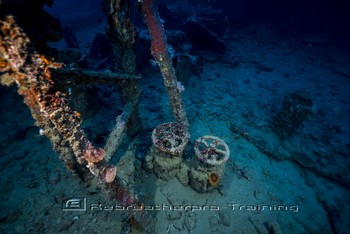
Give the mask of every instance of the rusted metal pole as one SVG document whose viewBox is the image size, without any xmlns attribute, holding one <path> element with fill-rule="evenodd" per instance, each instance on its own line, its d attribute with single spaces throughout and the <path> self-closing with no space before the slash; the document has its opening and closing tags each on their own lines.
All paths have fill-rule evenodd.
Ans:
<svg viewBox="0 0 350 234">
<path fill-rule="evenodd" d="M 185 110 L 181 98 L 180 92 L 182 91 L 178 89 L 177 79 L 171 56 L 168 49 L 167 39 L 165 33 L 163 25 L 159 16 L 158 9 L 155 0 L 143 0 L 141 4 L 142 4 L 141 9 L 151 36 L 151 52 L 161 71 L 171 104 L 174 116 L 177 122 L 178 122 L 184 126 L 187 131 L 189 127 L 189 124 Z"/>
</svg>

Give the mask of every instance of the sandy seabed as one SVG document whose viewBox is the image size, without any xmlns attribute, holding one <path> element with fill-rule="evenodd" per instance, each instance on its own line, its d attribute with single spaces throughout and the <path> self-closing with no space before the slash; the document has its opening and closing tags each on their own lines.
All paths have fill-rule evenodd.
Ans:
<svg viewBox="0 0 350 234">
<path fill-rule="evenodd" d="M 144 206 L 155 216 L 155 223 L 141 225 L 154 225 L 157 233 L 279 233 L 344 233 L 350 229 L 349 156 L 350 144 L 350 78 L 349 55 L 336 47 L 306 42 L 299 38 L 278 38 L 265 31 L 253 35 L 236 32 L 226 40 L 229 49 L 225 55 L 203 53 L 199 55 L 204 62 L 200 74 L 190 76 L 181 81 L 185 88 L 183 99 L 191 126 L 191 141 L 185 153 L 186 161 L 194 157 L 193 141 L 202 135 L 215 135 L 224 140 L 230 147 L 231 155 L 225 166 L 225 175 L 221 178 L 219 188 L 207 193 L 200 194 L 183 185 L 175 178 L 169 181 L 158 180 L 153 173 L 145 172 L 142 161 L 151 144 L 150 137 L 151 131 L 159 124 L 173 120 L 162 78 L 158 70 L 150 67 L 147 71 L 142 71 L 140 109 L 143 129 L 132 141 L 133 147 L 126 147 L 118 153 L 118 171 L 141 200 L 147 201 Z M 0 233 L 79 233 L 83 232 L 90 233 L 138 233 L 137 225 L 129 222 L 123 208 L 109 201 L 95 183 L 82 183 L 78 177 L 70 173 L 59 159 L 59 155 L 53 151 L 48 140 L 40 135 L 28 110 L 14 88 L 1 87 L 0 120 L 1 129 L 0 142 L 0 195 Z M 281 141 L 271 129 L 275 115 L 281 107 L 285 96 L 297 90 L 307 91 L 311 96 L 313 104 L 313 114 L 287 139 Z M 62 211 L 64 200 L 70 198 L 86 198 L 88 209 L 84 211 Z M 103 121 L 103 116 L 96 116 L 91 120 L 85 120 L 93 125 L 95 120 Z M 305 160 L 293 156 L 295 151 L 307 156 Z M 238 59 L 239 65 L 230 63 Z"/>
</svg>

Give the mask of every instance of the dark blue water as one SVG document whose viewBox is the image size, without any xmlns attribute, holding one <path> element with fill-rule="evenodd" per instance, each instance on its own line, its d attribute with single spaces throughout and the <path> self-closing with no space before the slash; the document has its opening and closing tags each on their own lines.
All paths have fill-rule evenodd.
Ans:
<svg viewBox="0 0 350 234">
<path fill-rule="evenodd" d="M 182 98 L 190 125 L 190 141 L 184 152 L 182 164 L 174 169 L 175 173 L 170 180 L 160 180 L 156 162 L 149 167 L 149 158 L 153 156 L 151 136 L 153 129 L 162 123 L 175 121 L 161 73 L 150 51 L 150 36 L 140 9 L 142 1 L 131 1 L 121 15 L 126 17 L 128 8 L 135 33 L 133 48 L 136 58 L 133 71 L 142 78 L 136 80 L 140 91 L 138 106 L 138 131 L 126 134 L 110 161 L 117 166 L 117 176 L 145 207 L 159 207 L 149 212 L 154 219 L 149 223 L 131 213 L 118 209 L 120 202 L 109 199 L 100 183 L 91 176 L 82 180 L 82 176 L 67 169 L 47 138 L 42 136 L 21 96 L 17 94 L 16 85 L 0 87 L 0 195 L 0 233 L 69 233 L 94 232 L 118 233 L 141 232 L 151 225 L 156 233 L 347 233 L 350 228 L 349 190 L 350 182 L 350 95 L 350 33 L 348 29 L 350 20 L 346 3 L 342 1 L 225 1 L 178 0 L 174 1 L 159 1 L 158 10 L 167 35 L 168 47 L 176 71 L 178 90 Z M 127 43 L 116 45 L 111 42 L 107 20 L 100 1 L 45 1 L 4 1 L 0 3 L 1 18 L 11 13 L 30 39 L 32 49 L 71 68 L 108 73 L 123 73 L 122 58 L 115 59 L 114 54 L 126 48 Z M 108 138 L 125 106 L 125 97 L 121 91 L 125 86 L 86 82 L 82 84 L 56 82 L 58 91 L 67 93 L 68 104 L 80 113 L 83 120 L 81 127 L 93 144 L 104 148 Z M 211 169 L 196 167 L 195 140 L 205 135 L 216 136 L 224 141 L 230 149 L 230 157 L 221 171 L 218 185 L 213 186 L 205 178 Z M 63 211 L 65 200 L 75 197 L 87 202 L 87 210 Z M 105 208 L 91 209 L 100 203 Z"/>
</svg>

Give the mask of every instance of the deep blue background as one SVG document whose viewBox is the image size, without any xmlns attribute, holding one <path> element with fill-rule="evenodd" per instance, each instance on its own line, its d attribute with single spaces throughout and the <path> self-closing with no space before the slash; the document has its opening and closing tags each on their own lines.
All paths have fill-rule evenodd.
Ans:
<svg viewBox="0 0 350 234">
<path fill-rule="evenodd" d="M 248 0 L 244 1 L 232 0 L 178 0 L 176 1 L 167 0 L 158 2 L 161 17 L 165 20 L 166 26 L 170 27 L 174 25 L 180 26 L 185 19 L 180 17 L 187 17 L 192 14 L 196 16 L 198 9 L 204 9 L 209 6 L 222 11 L 220 17 L 234 27 L 248 27 L 252 25 L 259 25 L 263 24 L 269 30 L 283 36 L 292 37 L 304 34 L 312 34 L 325 37 L 330 43 L 349 48 L 350 34 L 349 26 L 350 18 L 349 7 L 347 1 L 335 0 L 325 0 L 321 1 L 313 0 L 263 0 Z M 102 12 L 101 7 L 101 1 L 97 0 L 86 1 L 82 0 L 75 1 L 67 0 L 56 1 L 52 8 L 46 8 L 52 13 L 57 16 L 64 16 L 92 12 Z M 133 14 L 136 25 L 141 21 L 136 9 L 137 1 L 132 0 L 135 9 Z M 177 6 L 178 12 L 169 11 L 167 8 L 173 8 Z M 95 19 L 93 16 L 89 18 Z"/>
</svg>

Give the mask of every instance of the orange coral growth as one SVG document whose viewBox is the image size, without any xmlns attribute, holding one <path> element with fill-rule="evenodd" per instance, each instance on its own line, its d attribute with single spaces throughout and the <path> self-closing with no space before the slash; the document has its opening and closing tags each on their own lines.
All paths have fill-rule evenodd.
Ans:
<svg viewBox="0 0 350 234">
<path fill-rule="evenodd" d="M 41 60 L 45 65 L 43 72 L 44 77 L 48 80 L 51 80 L 51 74 L 49 70 L 49 68 L 54 68 L 56 69 L 64 67 L 62 66 L 64 65 L 60 63 L 56 63 L 49 60 L 44 56 L 43 55 L 39 55 L 39 57 Z"/>
<path fill-rule="evenodd" d="M 78 118 L 82 117 L 81 116 L 81 114 L 79 112 L 75 111 L 74 110 L 74 115 Z"/>
<path fill-rule="evenodd" d="M 0 71 L 5 70 L 6 67 L 7 69 L 8 65 L 7 61 L 4 60 L 0 58 Z"/>
<path fill-rule="evenodd" d="M 46 56 L 40 55 L 40 59 L 47 65 L 49 65 L 51 62 L 47 59 L 44 57 Z"/>
<path fill-rule="evenodd" d="M 216 187 L 219 182 L 220 178 L 218 174 L 213 172 L 211 172 L 208 177 L 209 182 L 211 186 Z"/>
</svg>

